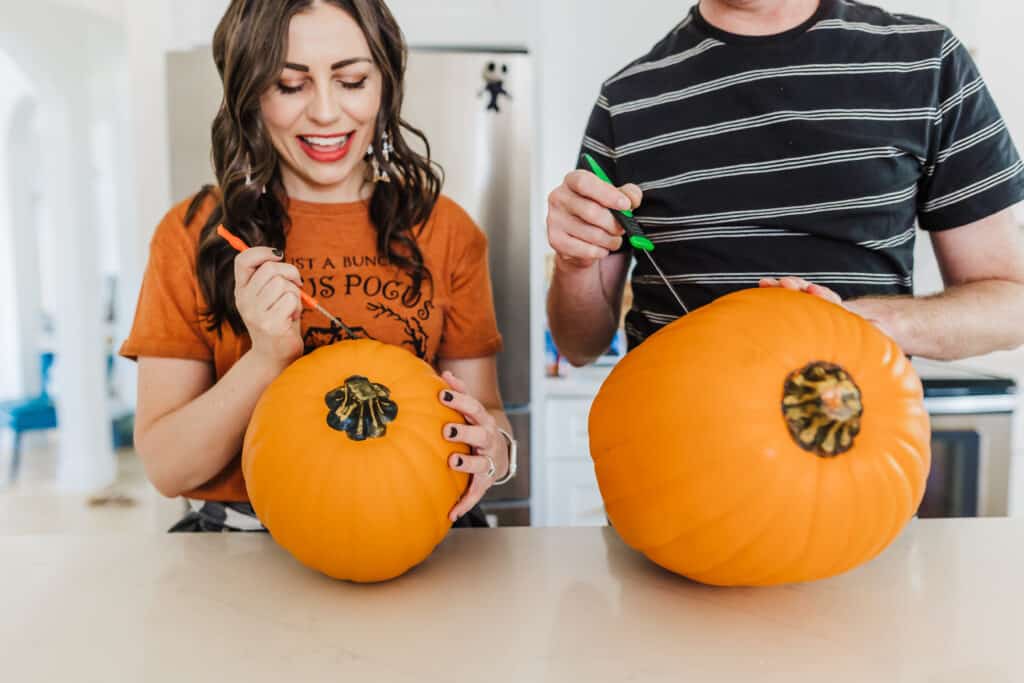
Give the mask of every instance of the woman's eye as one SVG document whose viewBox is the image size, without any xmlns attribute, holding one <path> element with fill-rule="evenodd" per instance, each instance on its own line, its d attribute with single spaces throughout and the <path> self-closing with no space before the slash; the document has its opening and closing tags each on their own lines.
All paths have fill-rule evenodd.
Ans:
<svg viewBox="0 0 1024 683">
<path fill-rule="evenodd" d="M 279 91 L 284 94 L 293 94 L 298 92 L 302 89 L 304 84 L 302 84 L 295 86 L 289 86 L 283 83 L 278 82 L 277 87 Z"/>
<path fill-rule="evenodd" d="M 360 89 L 364 88 L 367 80 L 365 77 L 360 80 L 356 81 L 341 81 L 343 88 L 353 90 Z"/>
</svg>

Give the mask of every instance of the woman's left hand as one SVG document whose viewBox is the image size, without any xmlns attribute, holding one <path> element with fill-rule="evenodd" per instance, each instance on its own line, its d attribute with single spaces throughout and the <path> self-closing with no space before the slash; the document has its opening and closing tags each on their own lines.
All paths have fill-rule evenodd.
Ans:
<svg viewBox="0 0 1024 683">
<path fill-rule="evenodd" d="M 444 426 L 444 437 L 450 442 L 467 444 L 471 449 L 471 454 L 453 453 L 449 458 L 449 466 L 453 469 L 471 475 L 470 483 L 463 496 L 449 514 L 452 522 L 463 516 L 477 504 L 497 478 L 504 476 L 509 467 L 509 457 L 506 442 L 498 431 L 497 422 L 485 406 L 467 392 L 467 386 L 450 372 L 446 371 L 442 377 L 452 390 L 441 391 L 440 402 L 464 415 L 468 424 L 448 424 Z M 494 464 L 494 476 L 488 476 L 492 460 Z"/>
</svg>

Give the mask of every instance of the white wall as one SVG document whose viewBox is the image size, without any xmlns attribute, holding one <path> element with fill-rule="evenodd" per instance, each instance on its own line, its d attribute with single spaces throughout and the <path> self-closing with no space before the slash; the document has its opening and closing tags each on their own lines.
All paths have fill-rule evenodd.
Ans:
<svg viewBox="0 0 1024 683">
<path fill-rule="evenodd" d="M 10 127 L 16 124 L 12 119 L 32 96 L 28 81 L 12 59 L 0 52 L 0 82 L 4 83 L 4 91 L 0 98 L 0 160 L 5 160 L 0 165 L 0 398 L 24 395 L 28 390 L 21 365 L 25 349 L 21 336 L 23 307 L 17 286 L 18 262 L 20 251 L 18 247 L 24 239 L 24 232 L 30 226 L 18 225 L 16 206 L 21 198 L 17 197 L 17 178 L 11 177 L 9 160 L 16 150 L 11 149 Z"/>
<path fill-rule="evenodd" d="M 1019 151 L 1024 155 L 1024 84 L 1024 71 L 1019 52 L 1019 28 L 1024 25 L 1024 5 L 1012 0 L 888 0 L 881 4 L 893 10 L 927 16 L 948 25 L 961 40 L 974 53 L 977 64 L 1007 124 Z M 942 290 L 942 281 L 927 235 L 920 232 L 915 254 L 916 261 L 915 292 L 923 294 Z M 957 364 L 1012 376 L 1024 384 L 1024 349 L 995 353 L 962 361 Z M 1014 208 L 1018 218 L 1024 225 L 1024 203 Z"/>
<path fill-rule="evenodd" d="M 484 46 L 493 47 L 524 46 L 530 38 L 534 1 L 492 0 L 445 0 L 441 2 L 425 2 L 421 0 L 389 0 L 388 5 L 405 34 L 408 43 L 413 46 Z M 209 44 L 215 27 L 229 4 L 228 0 L 173 0 L 173 11 L 168 15 L 169 26 L 167 47 L 174 50 L 184 50 Z"/>
<path fill-rule="evenodd" d="M 14 370 L 21 382 L 14 392 L 17 396 L 36 395 L 41 388 L 38 351 L 41 339 L 42 286 L 39 231 L 40 225 L 40 185 L 42 178 L 39 170 L 38 151 L 41 140 L 37 125 L 38 103 L 34 97 L 24 96 L 16 103 L 7 128 L 7 151 L 0 158 L 6 161 L 9 229 L 9 258 L 10 269 L 7 280 L 14 283 L 13 297 L 14 327 L 7 331 L 7 336 L 16 338 L 16 346 L 7 348 L 7 355 L 16 357 Z"/>
<path fill-rule="evenodd" d="M 1024 74 L 1024 63 L 1021 59 L 1021 47 L 1020 30 L 1024 25 L 1024 4 L 1010 0 L 971 2 L 964 0 L 964 13 L 969 12 L 975 16 L 975 35 L 979 67 L 1006 121 L 1019 151 L 1024 155 Z M 1024 349 L 1011 352 L 998 353 L 972 360 L 972 364 L 997 372 L 1013 374 L 1024 385 Z M 1024 203 L 1015 207 L 1018 219 L 1024 226 Z"/>
<path fill-rule="evenodd" d="M 659 0 L 634 0 L 628 3 L 611 0 L 561 0 L 541 4 L 538 43 L 541 75 L 542 125 L 541 129 L 543 164 L 542 185 L 549 190 L 558 185 L 566 173 L 574 168 L 584 130 L 602 83 L 615 72 L 642 55 L 684 18 L 689 8 L 689 4 Z"/>
<path fill-rule="evenodd" d="M 51 0 L 54 4 L 83 13 L 90 16 L 95 16 L 114 21 L 120 20 L 123 8 L 124 0 Z M 136 0 L 137 2 L 146 3 L 151 2 L 151 0 Z"/>
<path fill-rule="evenodd" d="M 118 127 L 117 65 L 125 60 L 118 24 L 104 17 L 38 1 L 31 4 L 4 5 L 0 14 L 0 50 L 15 61 L 32 85 L 38 101 L 39 146 L 34 152 L 41 164 L 41 199 L 56 246 L 43 252 L 45 271 L 54 273 L 57 363 L 55 367 L 56 393 L 60 435 L 57 485 L 66 489 L 91 490 L 112 482 L 116 474 L 105 389 L 105 347 L 101 266 L 102 256 L 116 249 L 100 226 L 113 218 L 113 184 L 103 185 L 103 177 L 113 178 L 111 157 L 121 142 L 110 132 Z M 16 289 L 39 288 L 39 282 L 19 281 Z M 15 256 L 30 258 L 23 247 Z M 40 226 L 28 225 L 23 230 L 39 230 Z M 106 127 L 108 135 L 97 134 Z M 108 198 L 106 211 L 102 197 Z"/>
</svg>

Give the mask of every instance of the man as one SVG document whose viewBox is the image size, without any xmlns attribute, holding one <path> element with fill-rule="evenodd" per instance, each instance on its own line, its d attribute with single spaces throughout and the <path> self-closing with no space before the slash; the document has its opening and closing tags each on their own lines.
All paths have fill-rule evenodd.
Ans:
<svg viewBox="0 0 1024 683">
<path fill-rule="evenodd" d="M 549 197 L 548 234 L 558 258 L 548 301 L 550 325 L 559 351 L 576 366 L 589 363 L 606 350 L 616 330 L 632 252 L 608 209 L 637 208 L 636 217 L 656 245 L 654 257 L 690 311 L 736 289 L 780 285 L 841 303 L 890 334 L 908 354 L 949 361 L 1024 344 L 1024 254 L 1010 206 L 1024 199 L 1024 165 L 966 48 L 942 25 L 845 0 L 701 0 L 685 20 L 646 55 L 606 81 L 592 114 L 581 151 L 591 154 L 619 187 L 605 184 L 586 170 L 573 171 Z M 647 259 L 639 259 L 632 277 L 634 304 L 625 321 L 631 349 L 684 311 Z M 911 297 L 915 223 L 928 232 L 947 288 L 940 295 Z"/>
</svg>

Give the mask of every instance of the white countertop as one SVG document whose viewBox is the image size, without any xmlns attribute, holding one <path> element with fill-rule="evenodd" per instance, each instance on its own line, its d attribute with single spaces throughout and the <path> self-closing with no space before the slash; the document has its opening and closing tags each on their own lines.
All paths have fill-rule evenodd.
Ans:
<svg viewBox="0 0 1024 683">
<path fill-rule="evenodd" d="M 334 582 L 300 566 L 264 535 L 0 536 L 0 677 L 10 681 L 231 681 L 504 682 L 577 681 L 812 682 L 1007 682 L 1024 680 L 1021 621 L 1024 617 L 1024 521 L 1007 519 L 918 520 L 878 559 L 841 577 L 806 585 L 771 589 L 718 589 L 695 584 L 664 571 L 627 549 L 608 528 L 455 530 L 427 562 L 393 583 L 363 586 Z"/>
</svg>

